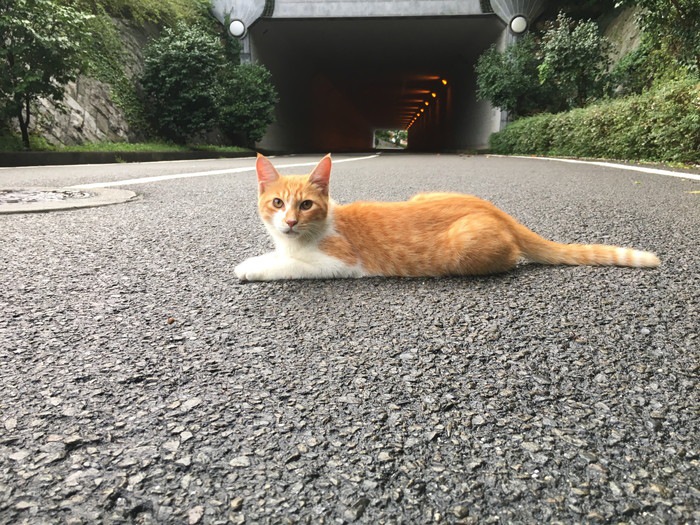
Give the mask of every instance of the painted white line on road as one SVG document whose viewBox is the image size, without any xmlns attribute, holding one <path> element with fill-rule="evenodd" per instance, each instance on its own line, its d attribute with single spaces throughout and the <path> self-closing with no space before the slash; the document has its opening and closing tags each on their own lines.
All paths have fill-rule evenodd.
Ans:
<svg viewBox="0 0 700 525">
<path fill-rule="evenodd" d="M 103 182 L 75 185 L 69 187 L 79 189 L 102 188 L 110 187 L 152 183 L 178 179 L 200 177 L 225 174 L 241 173 L 255 170 L 255 166 L 243 167 L 228 169 L 176 174 L 138 178 L 107 182 Z M 332 164 L 337 164 L 371 159 L 379 156 L 379 153 L 368 156 L 334 160 Z M 279 169 L 298 167 L 315 166 L 319 162 L 314 162 L 298 163 L 278 165 L 275 167 Z"/>
<path fill-rule="evenodd" d="M 691 173 L 652 168 L 643 167 L 600 161 L 586 161 L 584 160 L 548 157 L 518 156 L 494 155 L 490 155 L 497 157 L 527 159 L 543 160 L 592 165 L 653 174 L 681 178 L 696 180 L 700 180 L 700 175 Z"/>
</svg>

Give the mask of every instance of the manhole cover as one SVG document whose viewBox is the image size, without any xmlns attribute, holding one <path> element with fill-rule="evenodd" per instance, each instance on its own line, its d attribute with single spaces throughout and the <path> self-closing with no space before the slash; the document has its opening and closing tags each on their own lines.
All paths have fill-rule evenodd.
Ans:
<svg viewBox="0 0 700 525">
<path fill-rule="evenodd" d="M 127 202 L 135 199 L 138 195 L 133 191 L 111 188 L 91 188 L 89 192 L 78 187 L 58 188 L 35 187 L 33 188 L 0 188 L 0 214 L 43 212 L 62 210 L 94 207 Z"/>
<path fill-rule="evenodd" d="M 86 191 L 76 190 L 51 190 L 21 189 L 17 190 L 8 189 L 4 190 L 0 190 L 0 204 L 7 204 L 30 203 L 42 202 L 61 201 L 68 199 L 82 199 L 91 197 L 94 195 Z"/>
</svg>

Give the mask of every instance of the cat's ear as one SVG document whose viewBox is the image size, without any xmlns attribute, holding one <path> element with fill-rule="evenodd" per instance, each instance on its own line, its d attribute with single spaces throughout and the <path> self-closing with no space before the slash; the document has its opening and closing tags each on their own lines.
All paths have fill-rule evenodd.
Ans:
<svg viewBox="0 0 700 525">
<path fill-rule="evenodd" d="M 309 177 L 309 182 L 320 188 L 324 196 L 328 196 L 329 190 L 329 182 L 332 163 L 330 153 L 321 160 L 311 173 Z"/>
<path fill-rule="evenodd" d="M 280 177 L 279 173 L 272 164 L 265 156 L 258 154 L 256 162 L 256 168 L 258 183 L 259 194 L 263 193 L 266 185 L 277 181 Z"/>
</svg>

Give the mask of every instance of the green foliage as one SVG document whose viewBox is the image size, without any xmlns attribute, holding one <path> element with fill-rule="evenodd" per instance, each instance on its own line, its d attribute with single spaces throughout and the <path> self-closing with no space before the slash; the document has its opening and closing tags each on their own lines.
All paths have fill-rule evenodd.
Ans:
<svg viewBox="0 0 700 525">
<path fill-rule="evenodd" d="M 217 105 L 220 98 L 220 86 L 217 80 L 224 58 L 223 50 L 217 38 L 196 26 L 188 26 L 181 22 L 173 29 L 165 29 L 161 36 L 150 43 L 146 52 L 144 72 L 141 81 L 145 97 L 146 110 L 156 129 L 169 139 L 182 143 L 194 135 L 211 129 L 217 121 Z"/>
<path fill-rule="evenodd" d="M 269 124 L 274 121 L 274 109 L 278 100 L 276 91 L 272 83 L 271 74 L 264 66 L 255 64 L 241 64 L 232 68 L 225 68 L 222 77 L 223 94 L 220 100 L 219 117 L 219 126 L 228 137 L 234 140 L 239 139 L 243 144 L 250 145 L 260 140 Z"/>
<path fill-rule="evenodd" d="M 24 147 L 30 149 L 29 128 L 31 121 L 31 105 L 40 97 L 61 101 L 64 96 L 64 85 L 76 79 L 78 75 L 85 67 L 87 59 L 83 42 L 87 20 L 91 17 L 53 0 L 0 0 L 0 52 L 2 56 L 2 73 L 0 77 L 0 107 L 3 115 L 10 115 L 18 120 Z"/>
<path fill-rule="evenodd" d="M 612 45 L 599 33 L 596 22 L 590 21 L 576 22 L 560 12 L 555 22 L 544 33 L 542 41 L 542 62 L 538 67 L 540 83 L 553 87 L 552 92 L 557 94 L 562 109 L 580 107 L 603 96 L 609 84 L 607 72 L 610 64 L 609 53 Z"/>
<path fill-rule="evenodd" d="M 491 48 L 480 57 L 476 65 L 478 97 L 487 100 L 494 106 L 506 110 L 515 118 L 544 111 L 560 111 L 582 106 L 605 95 L 609 85 L 608 72 L 610 43 L 600 35 L 596 24 L 591 21 L 574 21 L 561 13 L 544 33 L 540 41 L 528 34 L 501 53 L 495 46 Z"/>
<path fill-rule="evenodd" d="M 92 12 L 96 10 L 104 11 L 111 16 L 132 21 L 140 25 L 151 23 L 168 26 L 174 26 L 180 22 L 192 23 L 202 18 L 208 11 L 211 4 L 209 0 L 67 0 L 71 4 L 85 12 Z"/>
<path fill-rule="evenodd" d="M 547 109 L 550 98 L 547 87 L 540 84 L 538 77 L 538 67 L 542 61 L 538 58 L 538 44 L 532 35 L 526 35 L 502 52 L 494 45 L 480 56 L 475 67 L 477 78 L 477 97 L 482 100 L 488 100 L 493 106 L 509 112 L 514 117 L 529 115 Z"/>
<path fill-rule="evenodd" d="M 88 21 L 87 34 L 89 55 L 87 68 L 85 74 L 109 85 L 111 100 L 123 111 L 132 131 L 146 132 L 148 128 L 145 118 L 142 104 L 136 92 L 134 81 L 128 76 L 124 66 L 127 56 L 120 36 L 118 27 L 102 5 L 93 2 L 89 12 L 94 16 Z"/>
<path fill-rule="evenodd" d="M 688 68 L 696 75 L 700 74 L 700 2 L 696 0 L 624 0 L 620 3 L 628 5 L 635 5 L 641 8 L 640 19 L 641 28 L 650 38 L 656 50 L 661 51 L 670 59 L 666 67 L 683 67 Z"/>
<path fill-rule="evenodd" d="M 23 143 L 22 137 L 5 129 L 4 131 L 0 131 L 0 152 L 14 152 L 26 149 Z M 30 147 L 27 149 L 34 151 L 51 151 L 55 149 L 55 147 L 47 142 L 43 137 L 31 134 L 29 136 Z"/>
<path fill-rule="evenodd" d="M 246 144 L 251 144 L 261 139 L 267 127 L 274 119 L 274 108 L 277 101 L 277 95 L 268 70 L 262 66 L 249 64 L 233 65 L 233 60 L 238 58 L 239 46 L 229 44 L 224 46 L 217 37 L 198 27 L 190 27 L 180 24 L 174 30 L 166 29 L 161 36 L 150 44 L 146 54 L 145 68 L 141 82 L 145 95 L 147 112 L 155 128 L 164 136 L 177 142 L 184 142 L 197 134 L 211 130 L 217 125 L 230 139 Z"/>
<path fill-rule="evenodd" d="M 376 147 L 380 146 L 380 141 L 392 144 L 397 147 L 406 147 L 408 136 L 408 131 L 401 129 L 402 130 L 396 129 L 395 130 L 389 129 L 380 129 L 375 131 L 374 135 L 375 139 L 374 145 Z"/>
<path fill-rule="evenodd" d="M 638 95 L 599 103 L 589 107 L 558 114 L 543 114 L 518 120 L 491 137 L 491 147 L 494 152 L 504 154 L 526 154 L 587 157 L 694 163 L 700 162 L 700 83 L 695 80 L 686 79 L 665 84 Z"/>
</svg>

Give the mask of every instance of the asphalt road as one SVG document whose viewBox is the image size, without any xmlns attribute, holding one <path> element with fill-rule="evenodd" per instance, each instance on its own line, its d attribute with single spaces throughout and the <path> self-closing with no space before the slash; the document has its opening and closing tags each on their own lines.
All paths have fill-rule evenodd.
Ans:
<svg viewBox="0 0 700 525">
<path fill-rule="evenodd" d="M 337 200 L 374 199 L 399 200 L 425 190 L 457 190 L 487 198 L 543 235 L 559 241 L 613 243 L 654 251 L 663 259 L 660 269 L 522 266 L 508 274 L 484 278 L 335 280 L 239 284 L 232 271 L 237 262 L 271 248 L 256 214 L 254 173 L 250 171 L 118 185 L 141 193 L 141 199 L 126 204 L 62 212 L 0 216 L 0 524 L 159 523 L 586 523 L 700 523 L 699 415 L 700 278 L 700 182 L 593 166 L 508 158 L 386 154 L 377 158 L 335 164 L 331 190 Z M 252 159 L 0 170 L 0 187 L 25 185 L 64 186 L 184 173 L 253 167 Z M 314 162 L 320 157 L 276 158 L 278 164 Z"/>
</svg>

